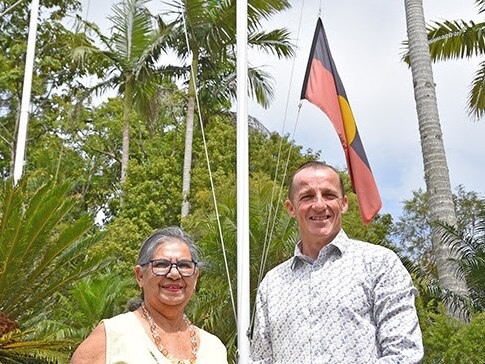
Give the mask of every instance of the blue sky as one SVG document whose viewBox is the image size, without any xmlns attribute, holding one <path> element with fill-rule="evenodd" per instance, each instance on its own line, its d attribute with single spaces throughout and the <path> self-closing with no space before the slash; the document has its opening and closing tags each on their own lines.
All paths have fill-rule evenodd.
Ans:
<svg viewBox="0 0 485 364">
<path fill-rule="evenodd" d="M 251 101 L 248 107 L 249 114 L 257 118 L 270 130 L 290 134 L 297 144 L 320 151 L 323 160 L 340 168 L 345 168 L 344 155 L 336 134 L 326 116 L 314 106 L 304 100 L 298 117 L 298 107 L 302 82 L 320 3 L 323 7 L 321 15 L 336 65 L 343 83 L 383 201 L 382 213 L 391 213 L 396 219 L 401 213 L 403 200 L 410 198 L 414 189 L 425 188 L 417 119 L 410 70 L 401 62 L 402 42 L 406 37 L 404 1 L 360 0 L 332 1 L 308 0 L 302 3 L 295 1 L 293 9 L 275 18 L 268 24 L 268 28 L 287 26 L 292 32 L 294 40 L 299 43 L 295 60 L 281 61 L 253 52 L 249 52 L 249 63 L 261 66 L 274 77 L 276 94 L 273 104 L 266 111 Z M 478 64 L 478 59 L 434 64 L 433 69 L 440 116 L 452 187 L 464 185 L 466 190 L 473 190 L 485 196 L 485 171 L 483 160 L 485 153 L 485 120 L 475 122 L 467 116 L 466 103 L 470 84 Z M 479 20 L 473 0 L 424 0 L 426 21 L 449 19 Z M 114 0 L 81 0 L 84 5 L 89 4 L 89 9 L 84 9 L 83 16 L 103 27 L 107 27 L 106 17 Z M 153 1 L 149 4 L 154 10 L 161 2 Z M 296 134 L 292 134 L 297 120 Z M 300 16 L 302 20 L 299 33 Z"/>
</svg>

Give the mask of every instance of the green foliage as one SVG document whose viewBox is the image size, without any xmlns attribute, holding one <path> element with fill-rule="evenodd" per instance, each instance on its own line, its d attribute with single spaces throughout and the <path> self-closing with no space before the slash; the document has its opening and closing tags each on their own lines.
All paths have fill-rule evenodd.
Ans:
<svg viewBox="0 0 485 364">
<path fill-rule="evenodd" d="M 442 305 L 435 305 L 436 302 L 429 302 L 426 308 L 421 305 L 422 301 L 418 301 L 418 311 L 420 318 L 420 324 L 423 334 L 423 340 L 425 348 L 425 356 L 423 360 L 423 364 L 453 363 L 462 364 L 480 364 L 485 363 L 485 348 L 483 345 L 485 338 L 485 313 L 480 313 L 473 317 L 469 323 L 458 322 L 446 314 Z"/>
<path fill-rule="evenodd" d="M 70 341 L 46 340 L 30 323 L 41 315 L 48 315 L 56 308 L 59 301 L 52 297 L 66 289 L 69 285 L 98 268 L 101 263 L 100 257 L 90 256 L 87 249 L 99 240 L 100 235 L 91 233 L 92 217 L 84 214 L 75 220 L 70 219 L 69 213 L 76 204 L 75 196 L 69 196 L 70 183 L 55 185 L 51 183 L 37 187 L 31 192 L 28 187 L 29 182 L 35 182 L 24 177 L 17 186 L 13 186 L 10 180 L 2 181 L 0 188 L 0 292 L 0 311 L 10 319 L 18 323 L 20 330 L 0 333 L 0 360 L 8 362 L 9 358 L 14 358 L 31 355 L 46 358 L 56 357 L 57 350 L 71 345 Z M 63 353 L 59 350 L 58 354 L 61 358 Z"/>
<path fill-rule="evenodd" d="M 393 240 L 397 240 L 398 244 L 401 249 L 402 255 L 414 262 L 426 266 L 433 265 L 433 258 L 431 242 L 431 230 L 427 194 L 420 189 L 413 192 L 412 198 L 404 201 L 403 214 L 394 225 L 392 229 Z M 485 211 L 485 202 L 476 192 L 470 191 L 466 191 L 463 186 L 458 186 L 453 196 L 457 219 L 457 229 L 461 231 L 472 233 L 476 230 L 479 215 Z"/>
<path fill-rule="evenodd" d="M 473 318 L 471 322 L 463 327 L 453 335 L 450 341 L 450 346 L 446 351 L 444 355 L 444 363 L 469 364 L 481 364 L 485 363 L 485 349 L 483 344 L 485 341 L 485 313 L 481 313 Z"/>
<path fill-rule="evenodd" d="M 42 317 L 38 324 L 40 329 L 44 332 L 47 337 L 54 339 L 74 339 L 79 341 L 85 338 L 102 319 L 113 317 L 115 315 L 126 311 L 126 297 L 136 294 L 134 274 L 130 271 L 107 270 L 84 278 L 75 283 L 71 289 L 66 294 L 60 294 L 59 301 L 59 308 L 53 313 L 52 317 Z"/>
<path fill-rule="evenodd" d="M 75 37 L 73 33 L 66 29 L 62 21 L 63 17 L 79 8 L 79 2 L 72 0 L 63 1 L 57 0 L 40 1 L 40 13 L 36 44 L 35 64 L 32 83 L 31 112 L 29 122 L 28 147 L 33 139 L 39 144 L 40 139 L 47 140 L 56 134 L 51 133 L 55 119 L 50 117 L 65 105 L 66 99 L 71 99 L 73 86 L 77 85 L 76 78 L 84 75 L 75 72 L 74 63 L 69 61 L 69 45 Z M 22 1 L 12 10 L 0 18 L 0 171 L 0 175 L 4 178 L 10 175 L 13 164 L 14 146 L 19 115 L 26 56 L 30 1 Z M 16 2 L 12 0 L 8 0 L 0 2 L 0 13 Z M 29 159 L 26 168 L 31 166 Z"/>
<path fill-rule="evenodd" d="M 458 264 L 456 275 L 464 278 L 467 284 L 468 290 L 468 297 L 465 298 L 469 305 L 469 309 L 481 312 L 485 312 L 485 211 L 483 211 L 477 220 L 472 233 L 454 227 L 443 225 L 440 226 L 444 241 L 449 246 L 457 252 L 460 258 L 455 260 Z"/>
<path fill-rule="evenodd" d="M 162 52 L 166 50 L 168 37 L 172 27 L 155 23 L 155 19 L 146 6 L 148 0 L 121 0 L 112 7 L 113 15 L 109 18 L 113 25 L 111 29 L 112 33 L 109 37 L 103 35 L 97 25 L 83 20 L 84 27 L 95 35 L 102 47 L 98 48 L 93 39 L 87 39 L 72 50 L 72 57 L 82 65 L 94 58 L 94 62 L 102 62 L 107 65 L 106 76 L 92 89 L 99 90 L 105 90 L 109 88 L 117 89 L 119 95 L 123 97 L 123 126 L 121 172 L 121 183 L 125 182 L 128 170 L 130 136 L 133 108 L 141 115 L 150 116 L 154 114 L 151 108 L 154 104 L 153 99 L 159 96 L 158 91 L 163 81 L 160 63 Z"/>
<path fill-rule="evenodd" d="M 29 318 L 41 308 L 49 308 L 43 300 L 94 269 L 99 265 L 99 259 L 87 255 L 86 249 L 99 239 L 98 235 L 88 234 L 92 224 L 92 218 L 86 214 L 75 221 L 68 221 L 68 214 L 75 204 L 75 199 L 68 196 L 70 186 L 68 182 L 60 185 L 44 185 L 30 195 L 27 189 L 27 180 L 23 179 L 17 188 L 8 180 L 3 182 L 1 191 L 0 232 L 0 285 L 2 293 L 0 304 L 3 312 L 21 322 Z M 29 282 L 28 286 L 22 283 Z"/>
<path fill-rule="evenodd" d="M 190 67 L 173 67 L 174 72 L 179 76 L 183 76 L 186 81 L 188 90 L 188 97 L 193 96 L 192 82 L 197 83 L 203 106 L 208 103 L 214 104 L 214 100 L 227 111 L 230 107 L 229 101 L 235 99 L 236 57 L 235 51 L 236 39 L 236 1 L 177 0 L 168 3 L 168 11 L 164 15 L 174 19 L 174 27 L 171 36 L 171 46 L 177 56 L 181 59 L 190 59 L 189 64 L 197 71 L 195 75 L 189 75 Z M 248 13 L 248 46 L 258 49 L 281 58 L 294 55 L 294 48 L 290 40 L 290 34 L 286 28 L 269 31 L 262 31 L 261 23 L 274 15 L 290 7 L 289 1 L 265 1 L 258 0 L 250 2 Z M 250 67 L 248 71 L 250 96 L 263 106 L 268 107 L 274 93 L 270 75 L 258 68 Z M 185 29 L 187 29 L 188 44 L 185 37 Z"/>
<path fill-rule="evenodd" d="M 0 336 L 0 362 L 7 364 L 29 364 L 62 363 L 68 363 L 70 355 L 70 350 L 75 341 L 69 340 L 60 340 L 36 339 L 31 332 L 24 332 L 17 330 L 4 335 Z"/>
<path fill-rule="evenodd" d="M 466 281 L 469 294 L 465 297 L 440 288 L 431 246 L 431 233 L 427 195 L 420 190 L 414 193 L 411 200 L 405 201 L 404 214 L 393 228 L 394 233 L 400 240 L 400 253 L 407 268 L 414 276 L 424 303 L 435 301 L 445 302 L 467 316 L 474 312 L 483 312 L 485 307 L 485 258 L 483 249 L 485 202 L 476 192 L 466 192 L 463 187 L 459 185 L 453 197 L 457 214 L 457 227 L 451 227 L 444 224 L 437 224 L 437 232 L 442 235 L 443 244 L 455 250 L 460 258 L 456 260 L 457 270 L 453 273 Z"/>
</svg>

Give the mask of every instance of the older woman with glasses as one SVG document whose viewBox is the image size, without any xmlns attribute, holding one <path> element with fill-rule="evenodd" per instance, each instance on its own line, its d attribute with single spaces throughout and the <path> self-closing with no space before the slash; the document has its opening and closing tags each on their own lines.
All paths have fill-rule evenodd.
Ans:
<svg viewBox="0 0 485 364">
<path fill-rule="evenodd" d="M 71 364 L 94 363 L 195 363 L 208 364 L 227 363 L 226 348 L 217 337 L 193 325 L 184 313 L 184 309 L 193 294 L 199 274 L 198 262 L 199 254 L 197 247 L 189 236 L 178 227 L 170 227 L 157 231 L 145 240 L 140 250 L 135 270 L 136 280 L 142 292 L 142 301 L 134 311 L 118 315 L 112 318 L 103 320 L 81 344 L 74 353 L 71 360 Z"/>
</svg>

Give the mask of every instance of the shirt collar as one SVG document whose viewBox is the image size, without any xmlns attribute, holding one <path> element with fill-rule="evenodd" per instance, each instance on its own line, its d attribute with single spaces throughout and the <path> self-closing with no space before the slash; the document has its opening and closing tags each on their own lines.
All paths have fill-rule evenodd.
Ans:
<svg viewBox="0 0 485 364">
<path fill-rule="evenodd" d="M 336 249 L 342 256 L 348 248 L 349 244 L 349 239 L 343 229 L 341 229 L 335 238 L 321 250 L 328 249 L 327 246 L 332 246 Z M 301 251 L 301 239 L 295 247 L 294 252 L 293 260 L 291 266 L 292 271 L 304 262 L 309 262 L 307 263 L 313 264 L 313 259 L 305 255 Z"/>
</svg>

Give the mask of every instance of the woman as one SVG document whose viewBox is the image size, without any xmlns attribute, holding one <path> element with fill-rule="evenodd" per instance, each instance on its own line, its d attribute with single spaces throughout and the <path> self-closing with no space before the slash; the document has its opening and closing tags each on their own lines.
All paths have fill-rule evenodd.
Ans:
<svg viewBox="0 0 485 364">
<path fill-rule="evenodd" d="M 80 345 L 72 356 L 71 364 L 96 363 L 193 363 L 208 364 L 227 363 L 226 348 L 217 337 L 193 325 L 184 314 L 184 309 L 193 294 L 199 274 L 198 261 L 198 249 L 190 237 L 177 227 L 170 227 L 157 231 L 143 242 L 135 269 L 136 280 L 142 292 L 142 302 L 134 311 L 119 315 L 102 321 Z"/>
</svg>

